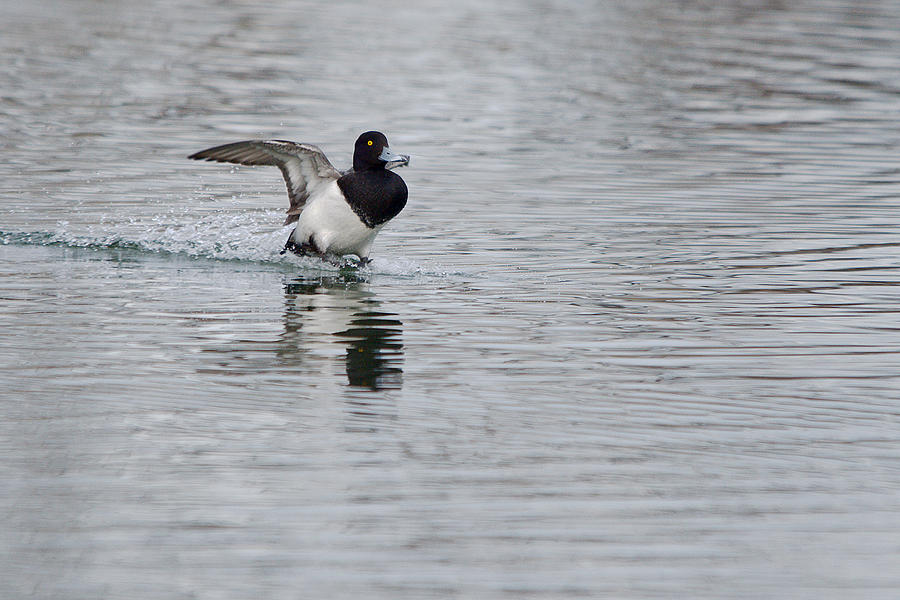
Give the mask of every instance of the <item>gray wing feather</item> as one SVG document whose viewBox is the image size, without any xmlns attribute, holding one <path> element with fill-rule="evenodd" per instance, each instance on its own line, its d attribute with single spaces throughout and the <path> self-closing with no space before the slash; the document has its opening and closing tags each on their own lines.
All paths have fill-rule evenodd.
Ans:
<svg viewBox="0 0 900 600">
<path fill-rule="evenodd" d="M 285 225 L 297 221 L 308 198 L 317 188 L 341 177 L 342 173 L 335 168 L 320 149 L 313 145 L 280 140 L 253 140 L 227 144 L 207 149 L 188 156 L 192 159 L 223 162 L 247 165 L 265 165 L 278 166 L 285 180 L 290 202 Z"/>
</svg>

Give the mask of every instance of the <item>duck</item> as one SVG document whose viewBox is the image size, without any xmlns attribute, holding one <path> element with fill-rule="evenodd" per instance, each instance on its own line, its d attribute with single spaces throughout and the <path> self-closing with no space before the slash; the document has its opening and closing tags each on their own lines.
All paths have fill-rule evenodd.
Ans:
<svg viewBox="0 0 900 600">
<path fill-rule="evenodd" d="M 392 152 L 385 134 L 378 131 L 368 131 L 358 136 L 354 148 L 352 169 L 338 171 L 318 146 L 284 140 L 249 140 L 212 147 L 189 155 L 189 159 L 248 165 L 278 166 L 286 182 L 289 205 L 284 225 L 296 224 L 281 253 L 291 252 L 301 256 L 316 256 L 333 262 L 347 255 L 355 255 L 363 265 L 370 261 L 369 255 L 376 236 L 386 223 L 399 214 L 407 204 L 408 190 L 404 180 L 391 169 L 409 165 L 410 156 Z"/>
</svg>

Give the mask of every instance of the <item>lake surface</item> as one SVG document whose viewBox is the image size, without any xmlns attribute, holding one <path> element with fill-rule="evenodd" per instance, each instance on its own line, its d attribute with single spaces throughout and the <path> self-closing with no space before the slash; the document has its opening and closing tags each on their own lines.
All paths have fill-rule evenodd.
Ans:
<svg viewBox="0 0 900 600">
<path fill-rule="evenodd" d="M 113 2 L 2 2 L 0 101 L 0 597 L 53 599 L 518 598 L 898 598 L 900 582 L 900 4 L 894 2 L 391 2 Z M 278 254 L 291 228 L 280 226 L 287 203 L 279 171 L 192 162 L 188 153 L 240 139 L 277 137 L 320 145 L 339 168 L 348 167 L 354 138 L 367 129 L 383 130 L 396 151 L 411 154 L 409 205 L 376 239 L 371 267 L 356 271 Z"/>
</svg>

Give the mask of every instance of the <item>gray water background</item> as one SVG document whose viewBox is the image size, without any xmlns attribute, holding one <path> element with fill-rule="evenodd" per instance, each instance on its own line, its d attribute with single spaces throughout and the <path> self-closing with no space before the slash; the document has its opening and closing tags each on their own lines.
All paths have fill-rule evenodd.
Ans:
<svg viewBox="0 0 900 600">
<path fill-rule="evenodd" d="M 179 2 L 5 1 L 0 27 L 0 598 L 120 599 L 451 598 L 897 598 L 900 593 L 900 164 L 900 3 L 879 1 L 577 2 Z M 278 171 L 189 162 L 188 153 L 229 141 L 270 136 L 318 144 L 343 169 L 358 133 L 383 129 L 395 150 L 411 154 L 409 206 L 376 240 L 371 268 L 356 273 L 277 254 L 291 229 L 281 226 L 286 200 Z"/>
</svg>

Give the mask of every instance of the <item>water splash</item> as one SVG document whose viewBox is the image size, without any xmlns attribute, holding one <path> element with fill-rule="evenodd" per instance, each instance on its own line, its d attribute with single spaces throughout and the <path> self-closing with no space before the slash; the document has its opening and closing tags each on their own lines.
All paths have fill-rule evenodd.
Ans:
<svg viewBox="0 0 900 600">
<path fill-rule="evenodd" d="M 300 268 L 305 271 L 339 272 L 350 264 L 336 265 L 314 257 L 303 257 L 280 253 L 294 225 L 272 228 L 283 216 L 278 210 L 255 210 L 236 212 L 213 212 L 203 215 L 183 209 L 174 209 L 166 213 L 143 219 L 102 216 L 97 223 L 74 225 L 68 221 L 58 221 L 53 231 L 0 231 L 0 245 L 20 244 L 25 245 L 58 246 L 102 250 L 129 250 L 162 254 L 174 254 L 198 258 L 268 263 Z M 433 266 L 426 267 L 407 258 L 376 257 L 370 264 L 359 269 L 362 273 L 406 277 L 427 276 L 446 277 L 448 273 Z"/>
<path fill-rule="evenodd" d="M 160 253 L 184 254 L 189 256 L 230 260 L 265 261 L 279 261 L 280 251 L 290 231 L 290 227 L 267 231 L 261 227 L 258 215 L 252 212 L 231 214 L 216 213 L 190 218 L 178 218 L 172 214 L 155 216 L 149 220 L 118 220 L 103 216 L 98 224 L 71 225 L 69 221 L 59 221 L 53 231 L 13 232 L 0 232 L 0 243 L 9 244 L 59 245 L 78 248 L 111 249 L 132 249 Z"/>
</svg>

